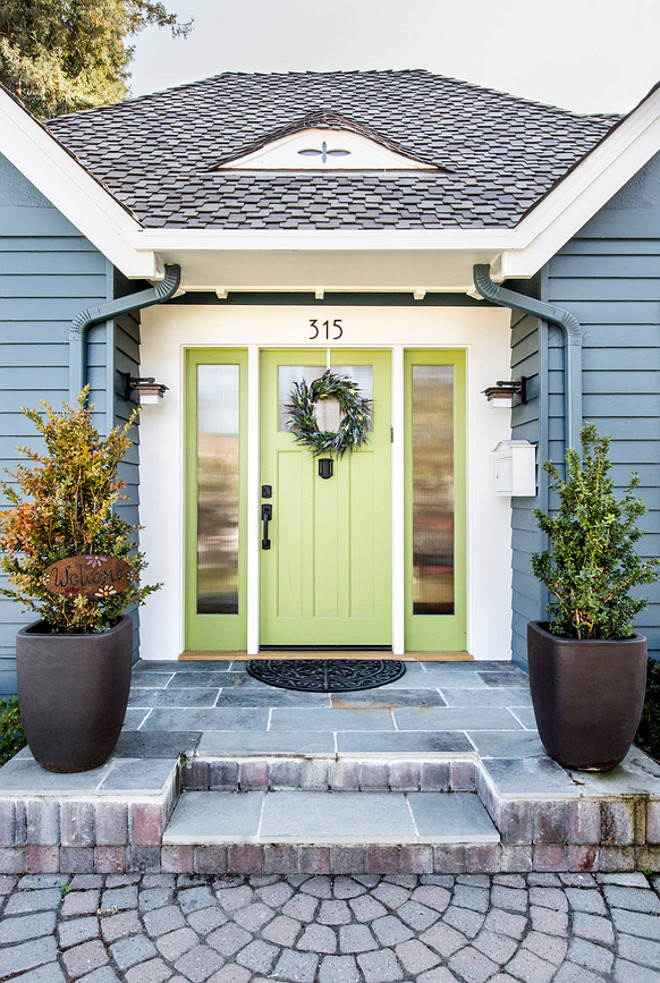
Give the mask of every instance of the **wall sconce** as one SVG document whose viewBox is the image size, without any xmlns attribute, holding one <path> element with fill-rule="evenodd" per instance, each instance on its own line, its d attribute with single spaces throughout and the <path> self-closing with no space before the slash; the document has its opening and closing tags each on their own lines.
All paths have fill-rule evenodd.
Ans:
<svg viewBox="0 0 660 983">
<path fill-rule="evenodd" d="M 156 404 L 160 403 L 165 391 L 169 391 L 167 386 L 156 382 L 154 377 L 134 377 L 126 374 L 126 399 L 138 401 L 142 404 Z"/>
<path fill-rule="evenodd" d="M 527 403 L 526 381 L 526 377 L 522 376 L 515 380 L 511 381 L 498 381 L 495 386 L 489 387 L 483 391 L 487 399 L 492 406 L 507 408 Z"/>
</svg>

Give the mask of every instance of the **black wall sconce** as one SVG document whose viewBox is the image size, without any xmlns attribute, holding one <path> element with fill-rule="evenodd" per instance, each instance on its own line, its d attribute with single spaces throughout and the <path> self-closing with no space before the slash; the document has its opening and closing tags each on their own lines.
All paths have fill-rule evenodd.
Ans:
<svg viewBox="0 0 660 983">
<path fill-rule="evenodd" d="M 506 407 L 511 407 L 525 404 L 527 401 L 526 377 L 523 376 L 511 381 L 499 381 L 493 386 L 489 387 L 483 391 L 487 399 L 492 405 Z"/>
<path fill-rule="evenodd" d="M 140 404 L 156 404 L 160 402 L 168 388 L 167 386 L 156 382 L 154 377 L 134 377 L 127 373 L 124 374 L 125 384 L 125 398 L 130 401 L 140 402 Z"/>
</svg>

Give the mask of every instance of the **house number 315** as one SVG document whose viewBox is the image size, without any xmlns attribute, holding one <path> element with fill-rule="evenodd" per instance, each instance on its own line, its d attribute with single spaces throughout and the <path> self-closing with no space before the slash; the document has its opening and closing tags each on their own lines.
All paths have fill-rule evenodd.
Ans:
<svg viewBox="0 0 660 983">
<path fill-rule="evenodd" d="M 331 323 L 328 319 L 320 323 L 317 319 L 310 319 L 309 323 L 314 333 L 310 335 L 310 340 L 315 340 L 321 338 L 326 341 L 331 340 L 335 341 L 340 339 L 343 334 L 343 329 L 341 323 L 341 319 L 334 319 Z"/>
</svg>

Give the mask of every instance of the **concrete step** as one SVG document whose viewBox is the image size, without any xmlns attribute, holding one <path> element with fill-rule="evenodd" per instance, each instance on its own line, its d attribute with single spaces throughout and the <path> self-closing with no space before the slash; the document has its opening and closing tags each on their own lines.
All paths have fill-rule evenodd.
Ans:
<svg viewBox="0 0 660 983">
<path fill-rule="evenodd" d="M 476 794 L 455 792 L 339 792 L 294 790 L 241 792 L 191 791 L 182 793 L 163 835 L 163 844 L 189 845 L 272 844 L 321 847 L 338 846 L 383 846 L 499 844 L 499 833 Z"/>
</svg>

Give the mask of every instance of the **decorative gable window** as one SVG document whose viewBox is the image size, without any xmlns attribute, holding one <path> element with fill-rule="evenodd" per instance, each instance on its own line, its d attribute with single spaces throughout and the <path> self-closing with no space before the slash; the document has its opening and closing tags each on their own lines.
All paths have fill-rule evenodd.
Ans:
<svg viewBox="0 0 660 983">
<path fill-rule="evenodd" d="M 246 148 L 240 153 L 220 161 L 212 170 L 287 171 L 313 170 L 394 171 L 427 170 L 445 172 L 446 168 L 421 158 L 392 141 L 382 137 L 371 129 L 351 122 L 336 114 L 324 112 L 310 115 L 302 122 L 271 134 Z"/>
</svg>

